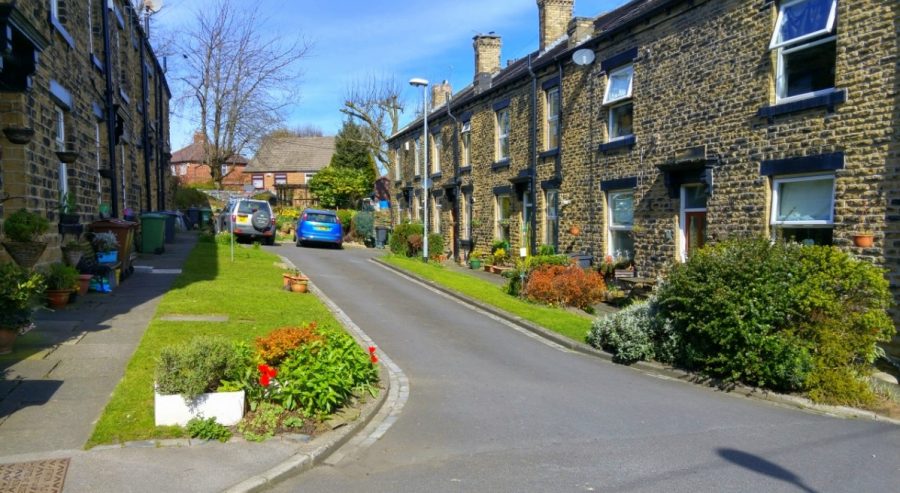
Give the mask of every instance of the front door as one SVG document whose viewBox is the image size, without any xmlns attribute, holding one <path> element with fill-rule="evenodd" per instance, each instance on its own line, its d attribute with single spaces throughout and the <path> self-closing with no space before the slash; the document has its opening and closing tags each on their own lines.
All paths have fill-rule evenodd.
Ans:
<svg viewBox="0 0 900 493">
<path fill-rule="evenodd" d="M 684 261 L 697 249 L 705 245 L 707 230 L 707 197 L 705 187 L 699 184 L 694 185 L 686 185 L 681 188 L 681 248 L 680 257 Z"/>
</svg>

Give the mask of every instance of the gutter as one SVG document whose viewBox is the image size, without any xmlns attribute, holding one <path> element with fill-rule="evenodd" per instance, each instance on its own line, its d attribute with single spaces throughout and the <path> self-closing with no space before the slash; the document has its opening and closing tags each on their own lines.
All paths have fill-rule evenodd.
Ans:
<svg viewBox="0 0 900 493">
<path fill-rule="evenodd" d="M 106 127 L 107 131 L 107 146 L 109 162 L 110 197 L 111 217 L 118 218 L 118 193 L 116 175 L 117 170 L 116 163 L 116 129 L 117 107 L 113 98 L 112 61 L 110 31 L 110 17 L 108 5 L 101 5 L 104 52 L 105 92 Z"/>
</svg>

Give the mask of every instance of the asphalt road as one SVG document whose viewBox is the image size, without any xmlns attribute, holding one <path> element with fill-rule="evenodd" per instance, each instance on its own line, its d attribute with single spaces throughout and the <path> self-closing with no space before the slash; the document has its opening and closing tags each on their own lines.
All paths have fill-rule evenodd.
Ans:
<svg viewBox="0 0 900 493">
<path fill-rule="evenodd" d="M 334 492 L 474 492 L 573 491 L 760 492 L 900 492 L 900 426 L 828 417 L 654 377 L 601 360 L 552 347 L 368 261 L 374 250 L 297 248 L 290 244 L 274 249 L 292 260 L 403 369 L 410 381 L 410 397 L 396 423 L 374 444 L 354 451 L 334 466 L 322 465 L 278 485 L 271 491 Z"/>
</svg>

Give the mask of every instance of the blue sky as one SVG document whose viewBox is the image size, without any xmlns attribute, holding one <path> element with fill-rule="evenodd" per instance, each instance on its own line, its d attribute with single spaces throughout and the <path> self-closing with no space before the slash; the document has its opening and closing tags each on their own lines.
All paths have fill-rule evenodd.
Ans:
<svg viewBox="0 0 900 493">
<path fill-rule="evenodd" d="M 348 85 L 371 74 L 384 74 L 405 81 L 413 77 L 423 77 L 433 82 L 449 80 L 455 92 L 471 82 L 474 64 L 472 36 L 493 31 L 502 37 L 502 61 L 520 58 L 538 47 L 538 14 L 535 0 L 457 0 L 450 2 L 416 0 L 394 1 L 331 0 L 255 0 L 267 32 L 283 33 L 292 38 L 301 35 L 313 44 L 310 54 L 299 63 L 303 75 L 298 85 L 296 102 L 287 110 L 287 125 L 291 127 L 309 124 L 320 127 L 326 135 L 333 135 L 339 130 L 343 116 L 339 111 Z M 214 8 L 216 0 L 165 0 L 163 9 L 154 16 L 154 26 L 173 33 L 189 22 L 198 8 Z M 193 125 L 190 114 L 176 114 L 172 119 L 171 138 L 173 149 L 178 149 L 190 143 Z M 626 3 L 626 0 L 575 0 L 575 16 L 592 17 Z M 405 84 L 404 97 L 410 116 L 422 93 Z M 406 116 L 400 123 L 405 125 L 411 118 Z M 237 5 L 249 0 L 236 0 Z"/>
</svg>

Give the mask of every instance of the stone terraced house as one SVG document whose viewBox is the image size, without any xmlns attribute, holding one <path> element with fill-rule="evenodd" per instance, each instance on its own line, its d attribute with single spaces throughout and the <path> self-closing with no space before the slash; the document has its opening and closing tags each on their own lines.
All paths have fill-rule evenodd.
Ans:
<svg viewBox="0 0 900 493">
<path fill-rule="evenodd" d="M 112 217 L 122 217 L 127 208 L 134 211 L 165 209 L 171 198 L 169 178 L 169 101 L 171 96 L 163 66 L 154 53 L 145 35 L 140 12 L 135 11 L 128 0 L 0 0 L 0 47 L 3 54 L 0 69 L 0 141 L 0 219 L 23 207 L 47 216 L 53 226 L 46 239 L 52 242 L 41 261 L 59 258 L 57 227 L 61 197 L 65 194 L 74 196 L 80 223 L 87 223 L 99 217 L 101 204 L 107 204 Z M 21 139 L 22 131 L 34 134 L 28 139 Z"/>
<path fill-rule="evenodd" d="M 632 258 L 640 276 L 654 277 L 704 244 L 732 236 L 753 235 L 835 245 L 885 268 L 896 301 L 900 303 L 900 57 L 900 2 L 889 0 L 635 0 L 595 18 L 573 18 L 573 0 L 538 0 L 540 48 L 523 58 L 501 65 L 501 37 L 492 33 L 474 37 L 475 71 L 473 83 L 454 95 L 447 84 L 433 84 L 428 135 L 424 135 L 420 117 L 392 137 L 395 215 L 401 219 L 423 220 L 423 176 L 429 175 L 429 228 L 444 235 L 450 255 L 461 261 L 476 247 L 485 252 L 495 239 L 509 239 L 513 252 L 552 244 L 559 252 Z M 875 233 L 873 246 L 855 247 L 854 234 L 865 231 Z M 430 146 L 427 167 L 422 154 L 423 146 Z"/>
</svg>

